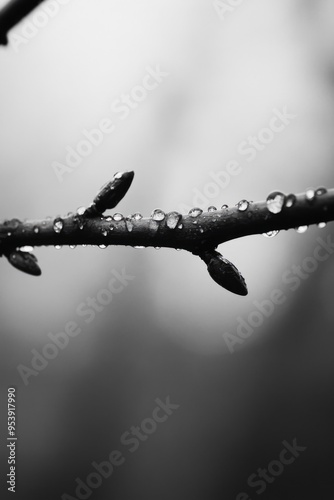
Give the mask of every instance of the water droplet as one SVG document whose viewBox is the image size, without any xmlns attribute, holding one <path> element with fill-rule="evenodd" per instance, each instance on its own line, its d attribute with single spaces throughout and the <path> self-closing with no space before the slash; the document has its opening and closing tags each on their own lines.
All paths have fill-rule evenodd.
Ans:
<svg viewBox="0 0 334 500">
<path fill-rule="evenodd" d="M 123 172 L 118 172 L 114 175 L 114 179 L 118 179 L 122 178 L 123 174 Z"/>
<path fill-rule="evenodd" d="M 120 222 L 118 221 L 122 221 L 124 217 L 123 216 L 121 213 L 115 213 L 113 217 L 115 221 Z"/>
<path fill-rule="evenodd" d="M 194 218 L 197 217 L 203 213 L 203 210 L 199 208 L 196 207 L 194 208 L 189 211 L 189 215 Z"/>
<path fill-rule="evenodd" d="M 327 224 L 326 222 L 322 222 L 318 224 L 317 227 L 320 228 L 325 228 Z"/>
<path fill-rule="evenodd" d="M 108 222 L 111 222 L 113 220 L 111 216 L 107 216 L 105 220 Z"/>
<path fill-rule="evenodd" d="M 139 213 L 135 213 L 130 217 L 137 221 L 142 219 L 142 215 Z"/>
<path fill-rule="evenodd" d="M 39 229 L 36 225 L 33 229 L 34 233 L 37 234 L 39 233 Z"/>
<path fill-rule="evenodd" d="M 106 245 L 102 244 L 98 246 L 100 247 L 98 248 L 102 249 L 106 249 L 108 247 Z"/>
<path fill-rule="evenodd" d="M 159 250 L 162 248 L 160 247 L 154 247 L 154 249 Z"/>
<path fill-rule="evenodd" d="M 76 247 L 76 245 L 69 245 L 70 250 L 71 249 L 75 249 Z"/>
<path fill-rule="evenodd" d="M 176 227 L 181 230 L 182 228 L 183 230 L 183 224 L 180 224 Z"/>
<path fill-rule="evenodd" d="M 280 231 L 278 230 L 273 230 L 266 233 L 262 233 L 264 234 L 262 235 L 268 238 L 272 238 L 279 234 Z"/>
<path fill-rule="evenodd" d="M 29 252 L 29 253 L 33 251 L 35 249 L 31 246 L 24 246 L 20 248 L 20 251 L 25 252 Z"/>
<path fill-rule="evenodd" d="M 198 222 L 199 221 L 195 220 L 194 219 L 193 224 L 197 224 Z"/>
<path fill-rule="evenodd" d="M 9 237 L 13 234 L 11 232 L 7 232 L 7 236 Z"/>
<path fill-rule="evenodd" d="M 88 246 L 85 244 L 80 245 L 83 247 L 81 248 L 86 248 Z"/>
<path fill-rule="evenodd" d="M 143 249 L 146 247 L 142 246 L 135 246 L 132 248 L 139 249 Z"/>
<path fill-rule="evenodd" d="M 306 225 L 302 226 L 300 226 L 296 228 L 296 232 L 297 232 L 301 234 L 306 232 L 308 228 L 308 226 Z"/>
<path fill-rule="evenodd" d="M 86 210 L 86 208 L 84 207 L 79 207 L 77 210 L 77 214 L 81 216 L 84 215 L 84 214 Z"/>
<path fill-rule="evenodd" d="M 166 221 L 167 227 L 171 229 L 175 229 L 179 223 L 182 217 L 183 216 L 179 213 L 174 211 L 167 214 L 167 218 Z"/>
<path fill-rule="evenodd" d="M 160 209 L 155 209 L 152 213 L 151 215 L 152 219 L 156 221 L 160 221 L 164 220 L 165 216 L 165 213 Z"/>
<path fill-rule="evenodd" d="M 62 219 L 61 218 L 57 218 L 54 220 L 53 227 L 53 228 L 56 233 L 60 233 L 63 229 L 64 224 Z"/>
<path fill-rule="evenodd" d="M 246 200 L 241 200 L 237 205 L 239 211 L 242 212 L 246 211 L 247 210 L 249 206 L 249 202 Z"/>
<path fill-rule="evenodd" d="M 269 194 L 266 201 L 268 210 L 273 214 L 277 214 L 281 212 L 284 204 L 285 199 L 285 195 L 283 193 L 279 192 L 271 192 L 273 193 Z"/>
<path fill-rule="evenodd" d="M 308 188 L 310 189 L 307 189 L 305 194 L 306 196 L 307 201 L 310 203 L 312 203 L 315 199 L 315 192 L 313 188 Z"/>
<path fill-rule="evenodd" d="M 287 208 L 291 208 L 295 203 L 297 199 L 295 195 L 293 194 L 289 194 L 286 198 L 285 203 L 285 207 Z"/>
<path fill-rule="evenodd" d="M 227 210 L 229 208 L 227 204 L 225 204 L 221 206 L 221 210 Z"/>
<path fill-rule="evenodd" d="M 181 251 L 181 249 L 180 248 L 176 248 L 176 251 Z"/>
<path fill-rule="evenodd" d="M 209 212 L 213 212 L 217 210 L 218 209 L 214 206 L 209 206 L 207 211 Z"/>
<path fill-rule="evenodd" d="M 202 233 L 204 233 L 204 229 L 202 228 L 200 228 L 200 233 L 204 234 Z"/>
<path fill-rule="evenodd" d="M 79 230 L 83 230 L 84 228 L 84 224 L 80 223 L 82 224 L 79 224 Z"/>
<path fill-rule="evenodd" d="M 102 234 L 105 238 L 108 234 L 107 230 L 102 230 Z"/>
<path fill-rule="evenodd" d="M 55 245 L 55 249 L 59 250 L 63 247 L 61 245 Z"/>
<path fill-rule="evenodd" d="M 127 218 L 126 221 L 126 226 L 128 231 L 131 232 L 132 232 L 134 226 L 130 219 Z"/>
<path fill-rule="evenodd" d="M 320 188 L 317 188 L 315 193 L 317 197 L 318 196 L 321 196 L 327 193 L 327 189 L 323 187 L 318 187 Z"/>
</svg>

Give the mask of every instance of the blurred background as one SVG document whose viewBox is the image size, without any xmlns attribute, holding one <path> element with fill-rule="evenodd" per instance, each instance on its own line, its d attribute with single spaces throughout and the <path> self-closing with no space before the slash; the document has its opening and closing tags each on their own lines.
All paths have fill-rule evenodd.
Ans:
<svg viewBox="0 0 334 500">
<path fill-rule="evenodd" d="M 257 488 L 247 485 L 249 476 L 278 458 L 285 440 L 308 448 L 259 495 L 271 500 L 333 497 L 333 327 L 334 260 L 332 256 L 301 278 L 295 291 L 283 278 L 314 253 L 319 236 L 324 240 L 334 232 L 332 223 L 324 229 L 313 226 L 303 235 L 291 230 L 269 239 L 259 235 L 228 243 L 218 249 L 241 270 L 250 288 L 248 297 L 235 296 L 218 287 L 208 276 L 204 263 L 187 253 L 168 250 L 122 248 L 35 249 L 43 274 L 38 280 L 13 269 L 4 258 L 0 260 L 1 376 L 1 487 L 7 495 L 6 398 L 8 385 L 17 387 L 18 430 L 17 499 L 77 498 L 76 477 L 85 480 L 94 470 L 92 463 L 105 461 L 114 449 L 121 451 L 126 461 L 84 498 L 125 500 L 140 499 L 237 499 L 258 498 Z M 40 218 L 65 214 L 90 203 L 98 188 L 120 170 L 135 170 L 134 184 L 117 209 L 125 215 L 138 211 L 147 217 L 156 206 L 168 211 L 198 205 L 199 191 L 209 205 L 236 204 L 240 199 L 263 200 L 270 191 L 301 192 L 310 187 L 333 187 L 334 75 L 334 4 L 329 0 L 263 0 L 214 2 L 210 0 L 99 0 L 69 0 L 49 15 L 41 15 L 47 1 L 10 32 L 8 47 L 0 47 L 0 133 L 1 147 L 0 218 Z M 17 368 L 20 363 L 31 368 L 32 348 L 41 353 L 51 334 L 62 332 L 69 321 L 75 321 L 81 330 L 45 369 L 24 384 Z M 112 121 L 115 129 L 72 170 L 57 178 L 54 161 L 64 164 L 68 147 L 75 148 L 85 137 L 82 131 L 95 129 L 105 117 Z M 120 440 L 122 434 L 151 417 L 158 398 L 167 400 L 180 407 L 132 452 Z M 254 302 L 268 300 L 274 289 L 280 289 L 286 299 L 241 342 L 229 350 L 225 333 L 236 335 L 238 325 L 257 310 Z M 113 270 L 135 277 L 107 305 L 101 306 L 90 323 L 77 313 L 77 307 L 106 288 Z M 141 84 L 148 70 L 157 66 L 168 75 L 137 106 L 129 107 L 126 118 L 115 109 L 115 102 Z M 277 109 L 294 117 L 251 157 L 243 152 L 251 136 L 261 137 Z M 238 162 L 239 172 L 222 187 L 212 189 L 212 173 L 223 172 L 230 161 Z"/>
</svg>

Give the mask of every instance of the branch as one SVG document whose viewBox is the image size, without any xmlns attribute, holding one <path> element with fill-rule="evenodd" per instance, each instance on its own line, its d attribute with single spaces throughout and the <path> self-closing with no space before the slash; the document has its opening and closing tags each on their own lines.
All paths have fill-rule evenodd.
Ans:
<svg viewBox="0 0 334 500">
<path fill-rule="evenodd" d="M 87 208 L 81 208 L 75 213 L 52 219 L 21 221 L 17 219 L 7 220 L 0 224 L 0 256 L 5 255 L 10 263 L 22 271 L 36 275 L 41 274 L 36 259 L 26 247 L 55 246 L 98 245 L 101 249 L 111 245 L 129 245 L 133 247 L 159 247 L 184 249 L 199 257 L 207 264 L 209 274 L 218 284 L 231 291 L 240 295 L 247 295 L 247 287 L 243 278 L 235 266 L 215 250 L 217 246 L 230 240 L 256 234 L 265 234 L 273 237 L 279 230 L 297 228 L 301 233 L 311 224 L 323 224 L 334 219 L 334 189 L 328 190 L 321 188 L 310 190 L 303 194 L 286 196 L 279 192 L 271 193 L 265 201 L 255 203 L 243 200 L 233 207 L 223 206 L 219 211 L 212 206 L 205 212 L 198 208 L 193 208 L 186 216 L 176 212 L 165 213 L 159 209 L 155 209 L 149 218 L 144 218 L 138 213 L 125 217 L 119 213 L 109 216 L 103 215 L 105 211 L 115 207 L 128 191 L 134 176 L 134 172 L 116 173 L 113 179 L 101 189 L 91 205 Z"/>
<path fill-rule="evenodd" d="M 44 0 L 11 0 L 4 8 L 0 10 L 0 45 L 8 45 L 8 40 L 7 35 L 9 30 L 17 24 L 33 10 Z"/>
</svg>

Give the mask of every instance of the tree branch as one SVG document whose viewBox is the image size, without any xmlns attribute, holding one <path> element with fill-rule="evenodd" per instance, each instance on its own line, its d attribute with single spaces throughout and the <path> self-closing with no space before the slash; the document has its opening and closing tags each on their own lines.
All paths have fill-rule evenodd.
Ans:
<svg viewBox="0 0 334 500">
<path fill-rule="evenodd" d="M 21 221 L 17 219 L 7 220 L 0 224 L 0 256 L 5 255 L 13 265 L 30 274 L 38 274 L 36 258 L 28 260 L 34 272 L 28 269 L 27 260 L 27 252 L 21 251 L 22 247 L 55 246 L 97 245 L 104 248 L 110 245 L 129 245 L 133 247 L 159 247 L 183 249 L 197 255 L 207 264 L 210 275 L 216 282 L 233 292 L 243 295 L 247 294 L 247 287 L 238 270 L 215 250 L 217 246 L 230 240 L 256 234 L 274 235 L 276 231 L 299 227 L 302 233 L 308 225 L 327 222 L 334 219 L 334 188 L 328 191 L 324 188 L 309 190 L 303 194 L 286 196 L 280 192 L 271 193 L 265 201 L 255 203 L 243 200 L 233 207 L 224 206 L 219 211 L 212 207 L 206 212 L 194 207 L 186 216 L 176 212 L 164 213 L 160 208 L 153 211 L 151 217 L 144 218 L 138 213 L 124 218 L 120 213 L 110 216 L 102 215 L 106 210 L 115 207 L 130 187 L 133 177 L 133 172 L 117 173 L 111 182 L 104 186 L 88 209 L 82 208 L 76 213 L 52 219 Z"/>
<path fill-rule="evenodd" d="M 8 40 L 7 35 L 9 30 L 17 24 L 33 10 L 44 0 L 12 0 L 0 10 L 0 45 L 8 45 Z"/>
</svg>

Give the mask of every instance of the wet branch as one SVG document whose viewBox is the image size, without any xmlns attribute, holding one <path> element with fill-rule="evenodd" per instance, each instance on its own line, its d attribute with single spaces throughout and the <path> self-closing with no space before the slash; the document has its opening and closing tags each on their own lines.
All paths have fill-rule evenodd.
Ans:
<svg viewBox="0 0 334 500">
<path fill-rule="evenodd" d="M 90 207 L 79 209 L 77 213 L 51 219 L 21 221 L 17 219 L 8 220 L 0 223 L 0 255 L 6 256 L 10 263 L 24 272 L 37 275 L 41 273 L 37 260 L 26 247 L 75 245 L 97 245 L 103 248 L 110 245 L 128 245 L 134 247 L 159 247 L 184 249 L 198 256 L 207 264 L 209 273 L 216 282 L 228 290 L 241 295 L 247 295 L 247 289 L 244 279 L 234 265 L 215 250 L 218 245 L 230 240 L 256 234 L 274 235 L 276 231 L 297 228 L 302 232 L 308 225 L 328 222 L 334 219 L 334 188 L 328 191 L 324 188 L 309 190 L 303 194 L 286 196 L 279 192 L 271 193 L 265 201 L 255 203 L 243 200 L 233 207 L 224 206 L 219 210 L 212 207 L 206 212 L 194 207 L 187 215 L 182 215 L 177 212 L 166 214 L 160 209 L 154 210 L 149 218 L 143 218 L 139 213 L 126 217 L 121 214 L 105 215 L 105 211 L 115 207 L 128 191 L 134 176 L 134 172 L 116 173 L 113 179 L 100 190 Z"/>
</svg>

